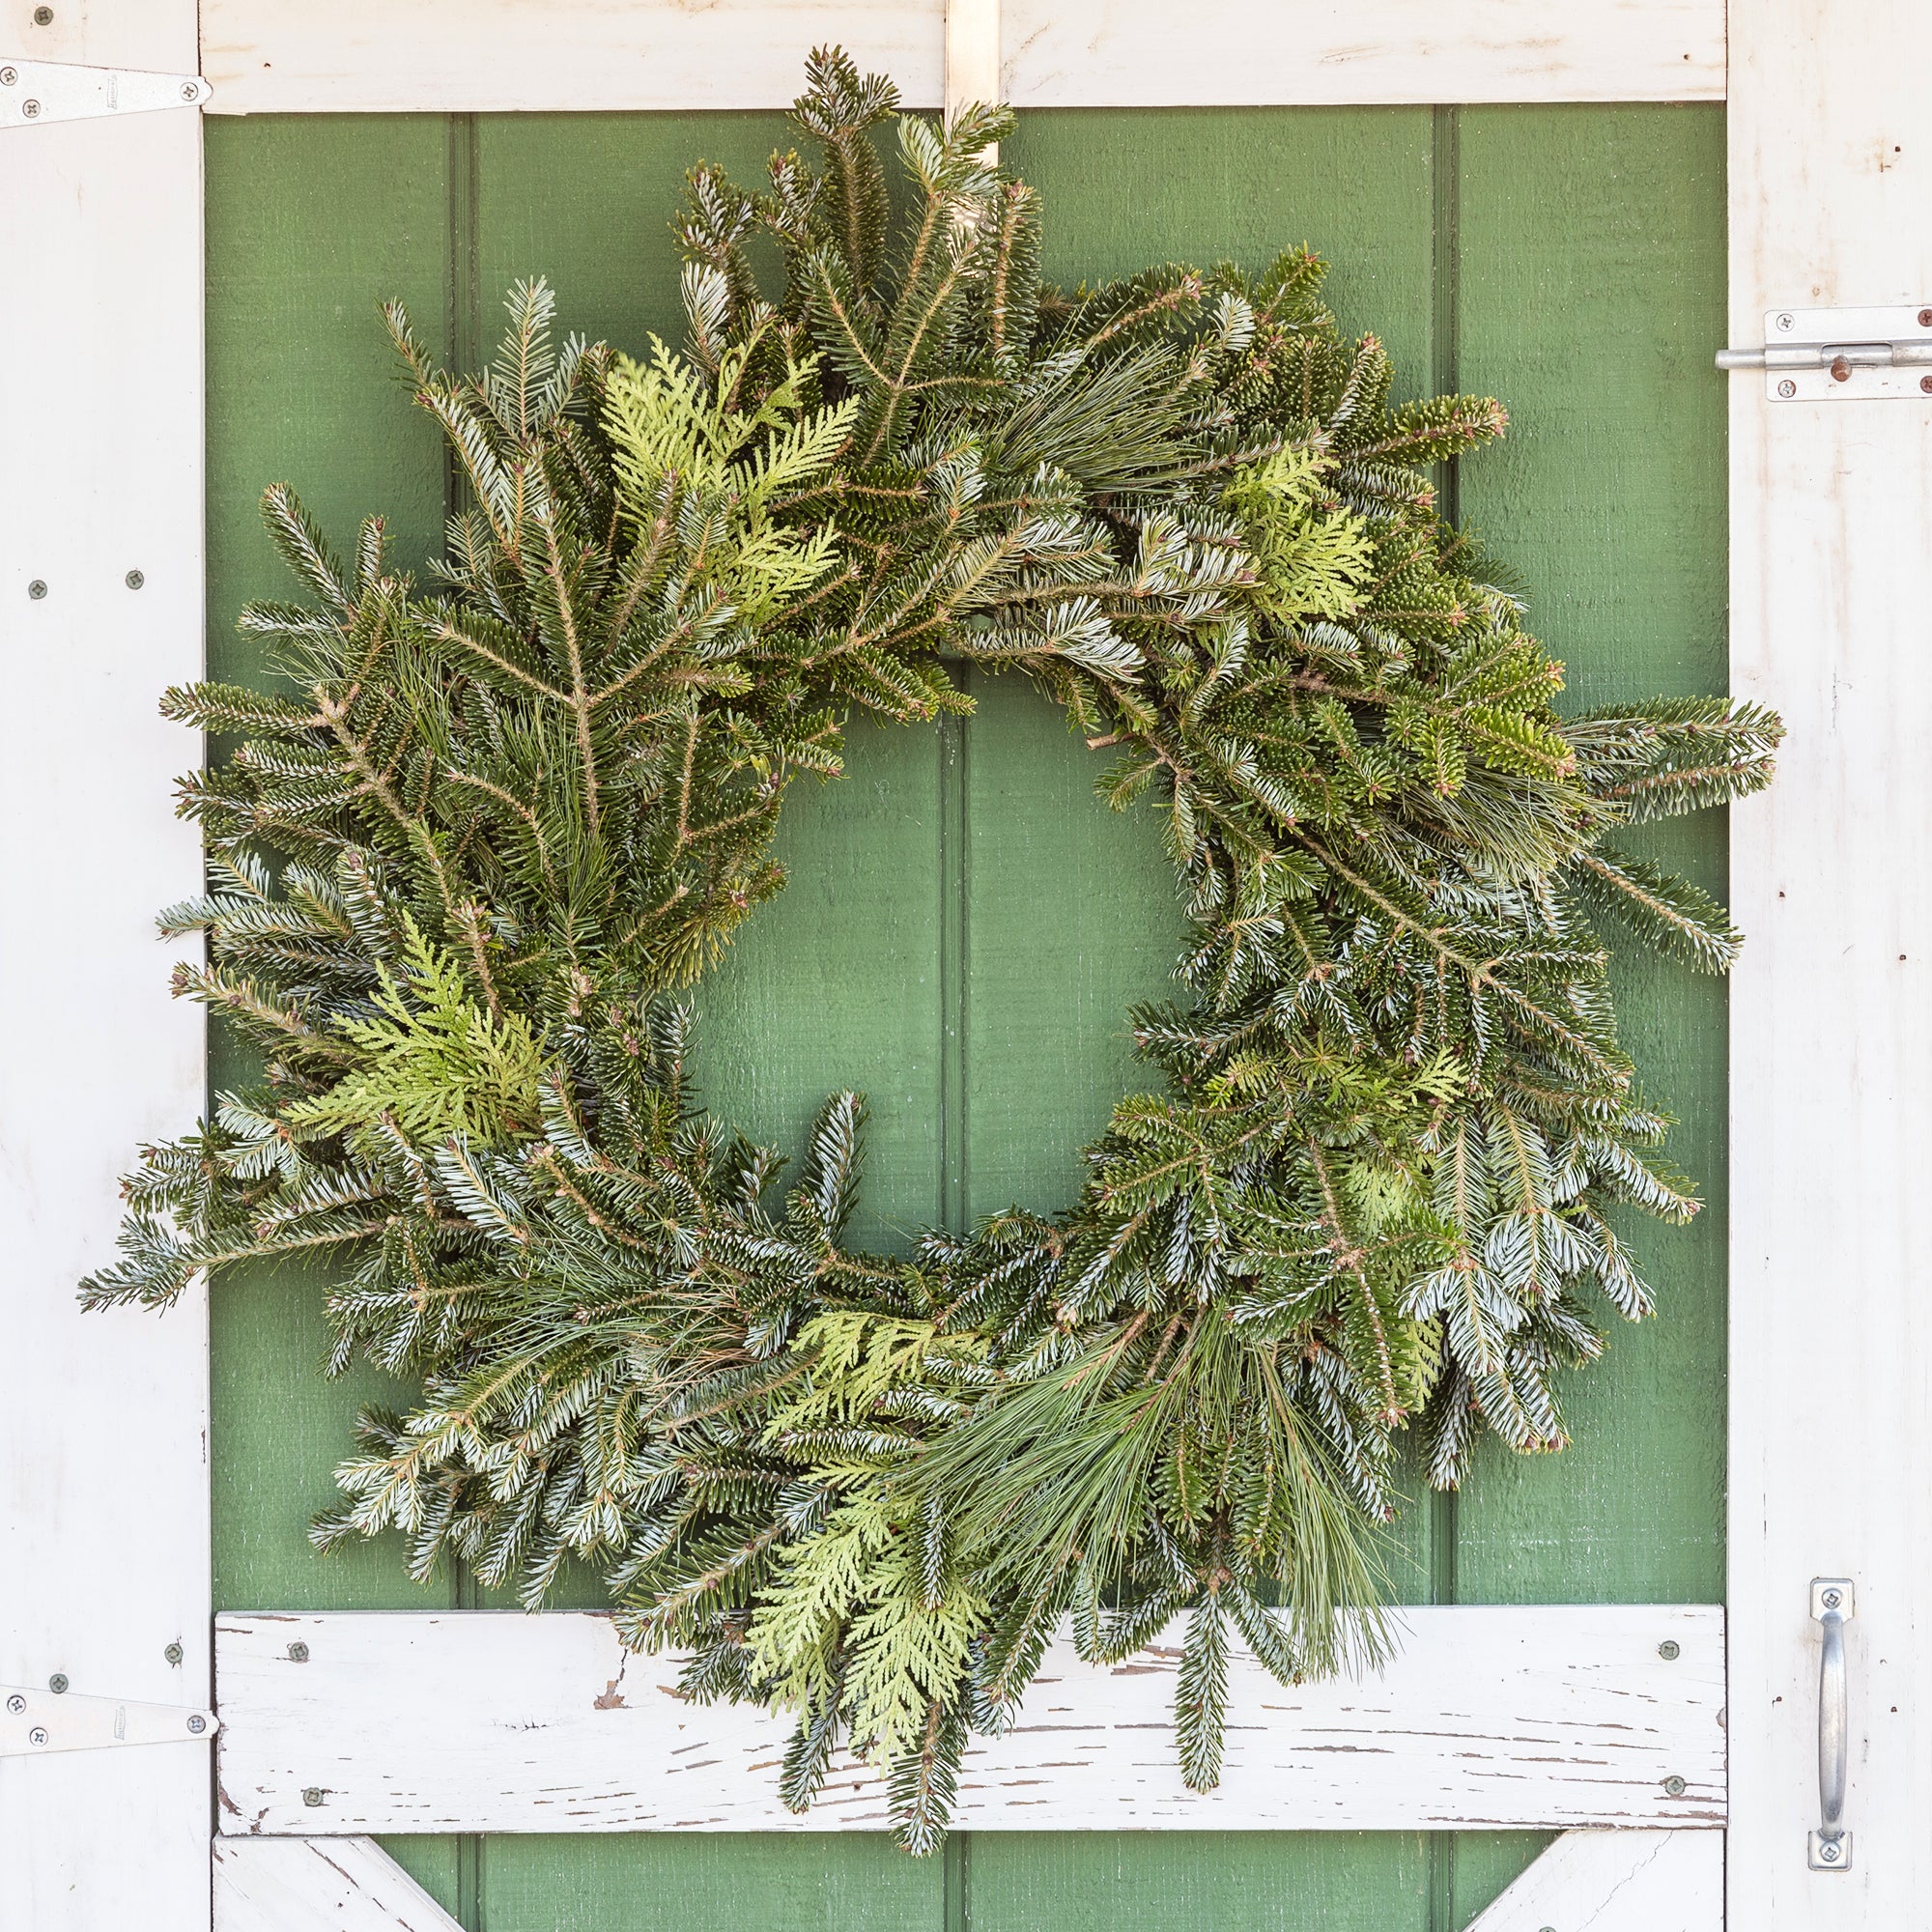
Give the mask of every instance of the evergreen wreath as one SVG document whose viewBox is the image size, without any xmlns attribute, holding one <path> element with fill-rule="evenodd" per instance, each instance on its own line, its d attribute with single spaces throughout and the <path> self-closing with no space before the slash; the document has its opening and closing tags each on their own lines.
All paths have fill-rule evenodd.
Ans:
<svg viewBox="0 0 1932 1932">
<path fill-rule="evenodd" d="M 1600 1353 L 1595 1299 L 1634 1320 L 1652 1308 L 1611 1204 L 1680 1221 L 1696 1209 L 1618 1041 L 1597 918 L 1608 913 L 1696 967 L 1721 972 L 1740 942 L 1705 894 L 1605 841 L 1623 826 L 1725 802 L 1768 781 L 1778 721 L 1718 696 L 1559 714 L 1560 672 L 1474 545 L 1437 516 L 1428 472 L 1502 434 L 1497 403 L 1457 396 L 1394 407 L 1383 348 L 1338 334 L 1312 254 L 1292 250 L 1260 276 L 1169 267 L 1068 295 L 1041 283 L 1039 197 L 986 157 L 1009 116 L 896 117 L 901 215 L 873 139 L 896 95 L 826 51 L 794 113 L 823 163 L 780 154 L 756 197 L 700 165 L 681 217 L 686 349 L 553 345 L 550 290 L 519 286 L 501 352 L 481 376 L 442 373 L 393 305 L 388 327 L 470 491 L 423 583 L 390 568 L 379 518 L 340 561 L 285 487 L 267 492 L 267 524 L 313 605 L 250 606 L 240 621 L 282 677 L 273 694 L 210 683 L 168 693 L 165 714 L 235 746 L 181 793 L 207 835 L 210 888 L 160 922 L 208 952 L 175 980 L 261 1051 L 260 1079 L 129 1178 L 121 1260 L 84 1285 L 90 1304 L 168 1304 L 194 1273 L 277 1256 L 328 1257 L 335 1368 L 361 1354 L 423 1383 L 412 1413 L 366 1412 L 317 1544 L 400 1529 L 416 1577 L 453 1557 L 534 1608 L 571 1558 L 603 1566 L 627 1642 L 686 1649 L 689 1695 L 757 1700 L 797 1717 L 781 1788 L 803 1808 L 842 1743 L 885 1768 L 903 1842 L 938 1842 L 969 1735 L 1007 1723 L 1064 1618 L 1089 1660 L 1118 1661 L 1184 1617 L 1175 1725 L 1192 1787 L 1216 1782 L 1231 1641 L 1289 1681 L 1387 1654 L 1380 1542 L 1400 1437 L 1413 1425 L 1430 1483 L 1457 1485 L 1485 1426 L 1520 1452 L 1565 1442 L 1554 1374 Z M 926 1236 L 905 1260 L 848 1250 L 866 1115 L 855 1094 L 828 1101 L 795 1169 L 704 1115 L 692 1094 L 687 986 L 783 880 L 769 848 L 791 781 L 834 778 L 855 711 L 912 724 L 970 709 L 940 654 L 1030 677 L 1114 763 L 1100 795 L 1157 812 L 1190 921 L 1178 999 L 1132 1015 L 1155 1085 L 1118 1105 L 1074 1205 Z M 764 295 L 749 248 L 762 237 L 782 254 L 782 296 Z"/>
</svg>

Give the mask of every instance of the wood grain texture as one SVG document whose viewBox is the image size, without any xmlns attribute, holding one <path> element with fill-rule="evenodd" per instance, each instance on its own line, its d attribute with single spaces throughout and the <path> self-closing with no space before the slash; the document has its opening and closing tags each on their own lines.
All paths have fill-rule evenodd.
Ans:
<svg viewBox="0 0 1932 1932">
<path fill-rule="evenodd" d="M 1724 0 L 1321 0 L 1292 8 L 1256 7 L 1251 0 L 1204 0 L 1180 22 L 1161 0 L 1007 0 L 1002 22 L 998 0 L 715 0 L 701 7 L 667 0 L 343 0 L 324 9 L 298 0 L 204 0 L 203 61 L 218 112 L 679 110 L 779 107 L 793 99 L 806 50 L 823 43 L 844 43 L 862 63 L 893 72 L 911 105 L 992 98 L 997 85 L 1018 105 L 1064 107 L 1719 99 L 1725 91 Z"/>
<path fill-rule="evenodd" d="M 218 1838 L 212 1846 L 213 1889 L 213 1932 L 460 1932 L 459 1923 L 371 1838 Z"/>
<path fill-rule="evenodd" d="M 1408 1611 L 1400 1655 L 1380 1677 L 1284 1689 L 1243 1654 L 1233 1661 L 1227 1765 L 1219 1791 L 1194 1795 L 1181 1785 L 1170 1732 L 1179 1639 L 1166 1639 L 1109 1671 L 1081 1664 L 1065 1638 L 1050 1651 L 1012 1732 L 968 1751 L 955 1816 L 963 1829 L 1394 1831 L 1465 1827 L 1708 1826 L 1722 1819 L 1724 1800 L 1722 1613 L 1710 1607 L 1573 1607 L 1534 1609 L 1454 1608 Z M 889 1815 L 879 1779 L 842 1756 L 808 1815 L 783 1810 L 775 1782 L 788 1724 L 741 1706 L 690 1706 L 674 1693 L 676 1660 L 627 1657 L 608 1617 L 576 1614 L 311 1615 L 288 1613 L 217 1619 L 220 1829 L 241 1835 L 385 1832 L 880 1831 Z"/>
<path fill-rule="evenodd" d="M 1467 1932 L 1723 1932 L 1724 1835 L 1719 1832 L 1577 1831 L 1565 1833 L 1467 1927 Z"/>
<path fill-rule="evenodd" d="M 1768 401 L 1758 377 L 1729 377 L 1733 678 L 1741 694 L 1777 706 L 1791 726 L 1775 788 L 1735 812 L 1732 894 L 1750 939 L 1732 1007 L 1731 1599 L 1736 1608 L 1731 1721 L 1739 1798 L 1728 1868 L 1730 1924 L 1755 1932 L 1835 1932 L 1923 1923 L 1932 1881 L 1932 1647 L 1925 1639 L 1931 1595 L 1932 1311 L 1925 1293 L 1923 1192 L 1932 1156 L 1932 894 L 1927 867 L 1932 696 L 1932 401 L 1788 406 Z M 1758 345 L 1767 308 L 1932 301 L 1932 14 L 1913 0 L 1876 0 L 1848 11 L 1811 0 L 1734 0 L 1735 93 L 1729 126 L 1731 343 Z M 1849 1627 L 1851 1870 L 1808 1871 L 1804 1833 L 1815 1825 L 1818 1634 L 1807 1614 L 1810 1578 L 1854 1577 L 1858 1616 Z"/>
<path fill-rule="evenodd" d="M 206 1704 L 209 1690 L 206 1306 L 194 1293 L 163 1326 L 138 1312 L 83 1316 L 74 1295 L 81 1273 L 111 1259 L 120 1208 L 115 1180 L 138 1143 L 191 1120 L 201 1097 L 203 1043 L 198 1012 L 172 1003 L 154 908 L 199 889 L 198 845 L 166 802 L 184 744 L 155 714 L 157 692 L 201 671 L 201 127 L 195 112 L 11 128 L 0 140 L 0 252 L 8 282 L 0 316 L 0 628 L 9 682 L 0 733 L 0 892 L 9 910 L 0 972 L 0 1229 L 8 1273 L 0 1298 L 0 1681 L 43 1686 L 60 1671 L 77 1693 L 178 1706 Z M 0 1921 L 64 1932 L 206 1932 L 208 1748 L 185 1741 L 161 1749 L 100 1749 L 0 1760 Z M 192 71 L 195 13 L 191 0 L 94 0 L 43 29 L 11 10 L 5 47 L 41 59 Z"/>
</svg>

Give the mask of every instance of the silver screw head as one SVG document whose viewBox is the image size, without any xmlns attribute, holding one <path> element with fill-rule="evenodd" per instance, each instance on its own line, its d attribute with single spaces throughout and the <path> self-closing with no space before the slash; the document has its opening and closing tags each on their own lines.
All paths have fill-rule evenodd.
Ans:
<svg viewBox="0 0 1932 1932">
<path fill-rule="evenodd" d="M 1834 1589 L 1828 1589 L 1822 1593 L 1822 1603 L 1827 1609 L 1834 1609 L 1840 1607 L 1843 1600 L 1841 1591 Z"/>
<path fill-rule="evenodd" d="M 145 581 L 144 573 L 138 569 L 131 569 L 126 573 L 124 581 L 128 588 L 137 590 L 143 587 Z"/>
<path fill-rule="evenodd" d="M 48 1741 L 48 1732 L 44 1727 L 35 1726 L 29 1731 L 28 1736 L 29 1743 L 37 1747 L 45 1745 Z"/>
<path fill-rule="evenodd" d="M 45 598 L 49 592 L 45 581 L 37 579 L 30 582 L 27 592 L 31 601 L 40 601 Z"/>
<path fill-rule="evenodd" d="M 22 101 L 21 106 L 22 119 L 32 120 L 39 117 L 41 112 L 41 103 L 36 99 L 29 99 Z"/>
<path fill-rule="evenodd" d="M 1776 319 L 1776 326 L 1781 330 L 1789 330 L 1794 325 L 1794 317 L 1788 313 L 1779 313 Z"/>
<path fill-rule="evenodd" d="M 56 1672 L 48 1679 L 48 1689 L 55 1694 L 63 1694 L 70 1689 L 70 1680 L 65 1673 Z"/>
<path fill-rule="evenodd" d="M 1667 1795 L 1677 1797 L 1684 1795 L 1686 1788 L 1686 1780 L 1680 1776 L 1673 1775 L 1663 1779 L 1663 1787 Z"/>
<path fill-rule="evenodd" d="M 199 98 L 200 89 L 196 82 L 184 82 L 181 88 L 181 96 L 184 100 L 191 103 Z"/>
<path fill-rule="evenodd" d="M 202 1735 L 207 1729 L 207 1720 L 201 1714 L 193 1714 L 186 1719 L 186 1729 L 193 1735 Z"/>
<path fill-rule="evenodd" d="M 1796 383 L 1789 379 L 1779 381 L 1777 387 L 1777 394 L 1782 398 L 1788 399 L 1796 395 Z"/>
<path fill-rule="evenodd" d="M 14 86 L 17 79 L 17 70 L 11 66 L 0 66 L 0 86 Z"/>
<path fill-rule="evenodd" d="M 304 1805 L 312 1808 L 321 1807 L 324 1804 L 326 1795 L 322 1787 L 305 1787 L 302 1793 Z"/>
<path fill-rule="evenodd" d="M 1682 1653 L 1678 1641 L 1666 1639 L 1658 1645 L 1658 1654 L 1663 1661 L 1676 1661 Z"/>
<path fill-rule="evenodd" d="M 1840 1855 L 1840 1848 L 1837 1843 L 1827 1841 L 1819 1847 L 1819 1855 L 1821 1860 L 1827 1862 L 1835 1862 Z"/>
<path fill-rule="evenodd" d="M 6 1706 L 9 1713 L 16 1716 L 24 1713 L 26 1706 L 24 1697 L 16 1692 L 9 1695 Z"/>
<path fill-rule="evenodd" d="M 178 1642 L 170 1642 L 164 1649 L 164 1659 L 169 1664 L 179 1666 L 184 1661 L 184 1647 Z"/>
<path fill-rule="evenodd" d="M 289 1660 L 298 1663 L 309 1661 L 309 1648 L 305 1641 L 298 1640 L 289 1644 L 287 1653 Z"/>
</svg>

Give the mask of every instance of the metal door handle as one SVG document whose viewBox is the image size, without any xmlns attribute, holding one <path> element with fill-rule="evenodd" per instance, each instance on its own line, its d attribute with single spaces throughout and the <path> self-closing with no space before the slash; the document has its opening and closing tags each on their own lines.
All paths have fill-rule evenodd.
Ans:
<svg viewBox="0 0 1932 1932">
<path fill-rule="evenodd" d="M 1854 1588 L 1849 1577 L 1813 1578 L 1810 1589 L 1812 1616 L 1822 1632 L 1818 1703 L 1818 1767 L 1820 1804 L 1820 1827 L 1809 1835 L 1809 1866 L 1816 1871 L 1849 1870 L 1852 1861 L 1852 1836 L 1843 1827 L 1849 1758 L 1848 1675 L 1844 1639 L 1845 1623 L 1854 1615 Z"/>
</svg>

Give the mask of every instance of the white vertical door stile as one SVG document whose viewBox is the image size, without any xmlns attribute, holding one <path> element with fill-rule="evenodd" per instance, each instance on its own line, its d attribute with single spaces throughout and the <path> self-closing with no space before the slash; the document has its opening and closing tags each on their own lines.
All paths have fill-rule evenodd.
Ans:
<svg viewBox="0 0 1932 1932">
<path fill-rule="evenodd" d="M 1932 397 L 1832 404 L 1768 401 L 1758 375 L 1730 380 L 1733 688 L 1780 708 L 1790 730 L 1776 786 L 1733 814 L 1733 905 L 1749 939 L 1732 993 L 1729 1923 L 1738 1932 L 1839 1932 L 1924 1924 L 1932 1887 L 1932 1432 L 1927 1429 L 1932 1346 L 1923 1211 L 1932 1161 Z M 1729 77 L 1730 332 L 1738 347 L 1762 342 L 1767 309 L 1932 301 L 1932 13 L 1921 0 L 1731 0 Z M 1849 1627 L 1849 1870 L 1809 1870 L 1805 1835 L 1818 1814 L 1819 1634 L 1807 1603 L 1813 1577 L 1851 1577 L 1857 1612 Z"/>
<path fill-rule="evenodd" d="M 202 658 L 202 212 L 200 114 L 187 110 L 9 128 L 0 141 L 0 648 L 9 688 L 0 714 L 0 1682 L 43 1687 L 58 1674 L 76 1695 L 202 1706 L 210 1695 L 206 1319 L 198 1298 L 164 1321 L 134 1313 L 83 1316 L 74 1297 L 80 1273 L 110 1258 L 118 1213 L 116 1180 L 140 1140 L 177 1131 L 199 1111 L 204 1075 L 199 1011 L 168 996 L 169 954 L 155 940 L 156 908 L 200 888 L 198 838 L 168 810 L 171 777 L 194 762 L 194 744 L 156 714 L 160 690 L 199 674 Z M 0 1925 L 37 1932 L 207 1932 L 210 1755 L 205 1741 L 0 1758 Z M 38 27 L 23 4 L 0 19 L 0 56 L 192 73 L 198 66 L 196 0 L 83 0 Z"/>
</svg>

